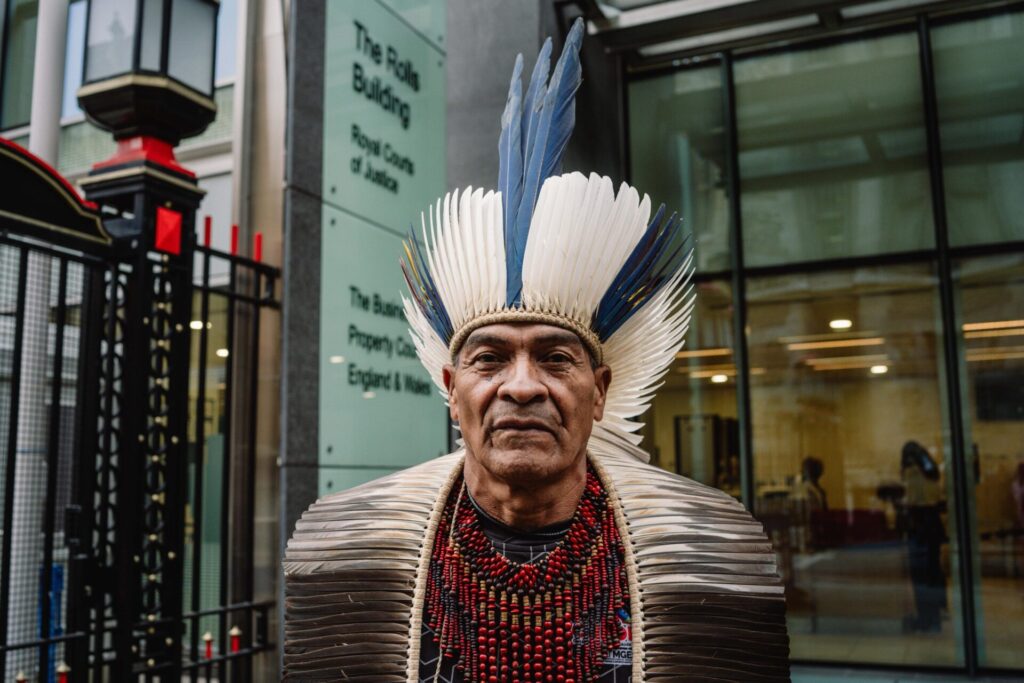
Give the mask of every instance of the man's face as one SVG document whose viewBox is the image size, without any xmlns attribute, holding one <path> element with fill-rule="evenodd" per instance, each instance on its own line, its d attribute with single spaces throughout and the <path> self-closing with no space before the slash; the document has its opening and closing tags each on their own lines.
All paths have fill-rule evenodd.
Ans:
<svg viewBox="0 0 1024 683">
<path fill-rule="evenodd" d="M 498 324 L 482 327 L 471 334 L 460 351 L 455 366 L 445 366 L 444 381 L 448 390 L 451 417 L 459 423 L 468 451 L 468 457 L 473 458 L 492 475 L 513 484 L 528 484 L 532 481 L 552 479 L 569 470 L 584 454 L 594 421 L 601 420 L 611 373 L 607 366 L 592 368 L 590 356 L 576 335 L 558 327 L 541 324 Z"/>
</svg>

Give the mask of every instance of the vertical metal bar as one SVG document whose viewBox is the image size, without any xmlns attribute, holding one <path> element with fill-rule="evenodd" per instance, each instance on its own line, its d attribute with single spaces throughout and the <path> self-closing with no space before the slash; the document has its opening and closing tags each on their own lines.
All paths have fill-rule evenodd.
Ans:
<svg viewBox="0 0 1024 683">
<path fill-rule="evenodd" d="M 68 265 L 67 259 L 59 259 L 58 289 L 52 371 L 47 451 L 47 466 L 44 509 L 44 540 L 41 595 L 43 599 L 40 632 L 39 673 L 48 676 L 50 661 L 50 643 L 52 623 L 52 606 L 51 599 L 52 585 L 53 541 L 55 522 L 56 489 L 59 460 L 61 420 L 61 397 L 65 332 Z"/>
<path fill-rule="evenodd" d="M 257 435 L 259 364 L 261 309 L 259 298 L 262 275 L 257 268 L 253 268 L 253 274 L 255 278 L 254 301 L 251 305 L 253 318 L 250 333 L 250 352 L 248 361 L 250 372 L 249 385 L 247 395 L 249 416 L 247 428 L 250 434 L 249 443 L 248 464 L 246 474 L 248 487 L 246 505 L 247 535 L 247 547 L 244 555 L 245 563 L 244 580 L 245 590 L 242 599 L 250 604 L 254 598 L 255 503 L 257 462 Z M 251 680 L 251 654 L 235 664 L 236 669 L 240 669 L 237 676 L 240 680 Z M 242 637 L 252 642 L 252 608 L 248 607 L 245 611 L 244 629 Z"/>
<path fill-rule="evenodd" d="M 929 25 L 926 15 L 919 15 L 917 26 L 930 184 L 938 261 L 939 289 L 943 331 L 943 357 L 947 377 L 948 415 L 955 497 L 955 514 L 960 555 L 960 586 L 963 609 L 961 616 L 965 641 L 965 656 L 968 675 L 975 676 L 979 668 L 974 597 L 973 541 L 968 506 L 971 469 L 967 468 L 963 424 L 963 404 L 959 382 L 958 339 L 951 258 L 949 254 L 948 226 L 945 202 L 940 131 Z"/>
<path fill-rule="evenodd" d="M 228 637 L 227 612 L 224 608 L 229 604 L 229 539 L 231 454 L 233 445 L 232 434 L 232 413 L 234 381 L 233 375 L 235 350 L 234 338 L 235 334 L 235 296 L 237 284 L 237 270 L 236 261 L 234 257 L 230 261 L 227 305 L 227 334 L 226 347 L 229 351 L 225 368 L 225 411 L 224 446 L 222 464 L 220 551 L 220 605 L 222 609 L 219 615 L 219 640 L 222 654 L 226 654 Z M 227 659 L 222 658 L 218 667 L 218 675 L 222 681 L 227 680 Z"/>
<path fill-rule="evenodd" d="M 28 248 L 20 247 L 19 269 L 17 281 L 15 331 L 12 359 L 11 378 L 11 398 L 10 398 L 4 493 L 4 506 L 2 552 L 2 564 L 0 564 L 0 645 L 4 646 L 4 650 L 0 653 L 0 675 L 6 671 L 6 663 L 8 639 L 8 614 L 10 595 L 11 560 L 10 559 L 13 517 L 14 489 L 20 396 L 21 390 L 21 360 L 23 347 L 25 307 L 28 261 Z"/>
<path fill-rule="evenodd" d="M 208 349 L 209 289 L 210 252 L 204 248 L 202 263 L 202 286 L 200 292 L 201 299 L 199 319 L 201 323 L 197 364 L 198 380 L 196 406 L 195 457 L 195 470 L 193 494 L 193 563 L 191 611 L 196 614 L 200 608 L 202 541 L 203 490 L 205 451 L 205 423 L 206 361 Z M 200 620 L 198 616 L 191 619 L 190 640 L 190 663 L 198 661 L 199 654 Z M 190 673 L 190 680 L 194 683 L 198 680 L 198 668 L 191 668 Z"/>
<path fill-rule="evenodd" d="M 726 51 L 722 56 L 723 106 L 726 122 L 726 143 L 727 187 L 730 212 L 730 262 L 733 305 L 734 353 L 736 372 L 737 413 L 739 420 L 740 469 L 742 502 L 753 512 L 755 501 L 749 364 L 746 330 L 747 324 L 742 222 L 740 194 L 741 182 L 740 177 L 738 143 L 738 131 L 732 54 Z"/>
<path fill-rule="evenodd" d="M 99 478 L 99 524 L 97 529 L 99 540 L 95 553 L 98 574 L 94 579 L 94 602 L 95 616 L 94 631 L 90 635 L 94 652 L 104 653 L 105 643 L 104 635 L 106 628 L 105 597 L 107 591 L 103 570 L 110 569 L 108 557 L 114 555 L 111 551 L 110 522 L 113 518 L 110 492 L 113 462 L 112 464 L 113 435 L 115 428 L 113 419 L 115 363 L 118 328 L 117 324 L 119 281 L 120 273 L 117 265 L 112 265 L 108 270 L 110 277 L 109 284 L 104 283 L 107 298 L 105 305 L 107 318 L 105 331 L 106 351 L 103 360 L 104 391 L 101 397 L 104 422 L 98 461 L 101 470 Z M 92 678 L 96 681 L 104 680 L 104 656 L 95 656 L 93 660 Z"/>
<path fill-rule="evenodd" d="M 90 633 L 89 613 L 94 603 L 96 591 L 87 592 L 86 586 L 94 582 L 94 576 L 88 576 L 97 548 L 92 541 L 94 514 L 98 438 L 98 417 L 100 340 L 104 307 L 103 268 L 92 262 L 83 271 L 82 297 L 78 351 L 76 402 L 77 417 L 72 489 L 75 493 L 71 503 L 77 511 L 77 527 L 70 529 L 65 525 L 66 534 L 76 534 L 68 544 L 69 550 L 67 589 L 67 632 L 83 632 L 83 637 L 67 643 L 64 658 L 74 672 L 86 672 L 88 668 Z"/>
</svg>

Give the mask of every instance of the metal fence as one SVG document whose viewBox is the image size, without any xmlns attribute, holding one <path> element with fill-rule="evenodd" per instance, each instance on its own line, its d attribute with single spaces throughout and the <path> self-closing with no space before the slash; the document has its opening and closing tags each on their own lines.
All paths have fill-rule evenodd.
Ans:
<svg viewBox="0 0 1024 683">
<path fill-rule="evenodd" d="M 97 206 L 81 200 L 53 170 L 7 142 L 0 147 L 0 165 L 39 189 L 39 197 L 7 195 L 0 199 L 0 649 L 0 675 L 4 680 L 73 681 L 251 681 L 254 654 L 274 648 L 269 636 L 274 602 L 254 600 L 256 434 L 262 321 L 276 318 L 278 270 L 255 260 L 209 248 L 208 225 L 205 244 L 196 247 L 190 230 L 183 231 L 181 253 L 165 254 L 143 239 L 113 239 L 102 227 L 102 221 L 129 220 L 122 211 L 101 219 Z M 65 229 L 52 218 L 60 201 L 86 228 Z M 82 239 L 91 228 L 101 239 Z"/>
</svg>

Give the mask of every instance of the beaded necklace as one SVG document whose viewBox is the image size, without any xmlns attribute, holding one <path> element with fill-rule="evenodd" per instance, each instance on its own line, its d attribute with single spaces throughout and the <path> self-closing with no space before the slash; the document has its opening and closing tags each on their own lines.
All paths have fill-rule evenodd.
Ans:
<svg viewBox="0 0 1024 683">
<path fill-rule="evenodd" d="M 431 558 L 426 596 L 429 626 L 434 630 L 443 657 L 458 658 L 457 666 L 469 681 L 523 683 L 541 681 L 577 683 L 594 680 L 610 651 L 621 641 L 615 612 L 628 604 L 628 591 L 624 571 L 623 550 L 606 494 L 596 474 L 588 467 L 585 489 L 571 523 L 558 545 L 537 562 L 519 564 L 498 552 L 482 530 L 479 515 L 466 494 L 464 481 L 457 482 L 458 498 L 448 501 L 441 518 Z"/>
</svg>

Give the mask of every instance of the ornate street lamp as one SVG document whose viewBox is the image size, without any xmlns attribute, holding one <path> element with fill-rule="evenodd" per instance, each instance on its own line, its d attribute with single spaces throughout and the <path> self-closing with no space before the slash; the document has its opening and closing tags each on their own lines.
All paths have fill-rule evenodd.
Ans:
<svg viewBox="0 0 1024 683">
<path fill-rule="evenodd" d="M 146 624 L 145 629 L 122 629 L 114 646 L 117 656 L 111 670 L 113 680 L 133 680 L 145 672 L 147 679 L 180 680 L 182 599 L 185 518 L 183 514 L 188 478 L 188 394 L 195 213 L 203 196 L 194 174 L 178 164 L 172 150 L 182 139 L 202 133 L 214 118 L 213 83 L 217 2 L 213 0 L 89 0 L 83 85 L 78 92 L 79 102 L 90 121 L 113 134 L 118 148 L 112 157 L 95 165 L 80 183 L 88 199 L 115 211 L 104 225 L 116 239 L 119 258 L 128 267 L 115 270 L 108 285 L 101 281 L 112 307 L 122 311 L 121 411 L 118 426 L 121 470 L 118 492 L 118 534 L 134 541 L 121 543 L 125 554 L 116 561 L 137 568 L 139 585 L 119 588 L 126 597 L 113 605 L 118 625 Z"/>
<path fill-rule="evenodd" d="M 139 136 L 156 138 L 176 146 L 182 138 L 198 135 L 213 121 L 216 111 L 213 95 L 216 19 L 219 3 L 215 0 L 91 0 L 88 7 L 83 82 L 77 96 L 90 121 L 113 134 L 117 140 Z"/>
</svg>

